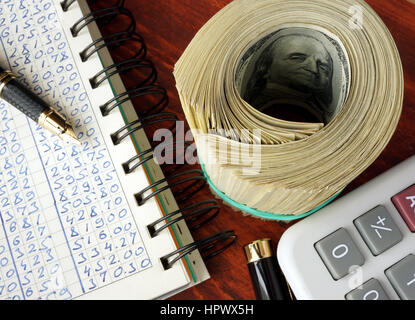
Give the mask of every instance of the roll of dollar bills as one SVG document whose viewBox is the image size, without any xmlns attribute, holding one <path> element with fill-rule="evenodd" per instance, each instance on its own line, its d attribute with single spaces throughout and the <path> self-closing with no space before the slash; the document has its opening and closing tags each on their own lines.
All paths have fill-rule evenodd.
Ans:
<svg viewBox="0 0 415 320">
<path fill-rule="evenodd" d="M 389 31 L 378 15 L 362 0 L 235 0 L 220 11 L 198 32 L 175 66 L 176 85 L 187 120 L 192 130 L 201 163 L 213 190 L 227 202 L 242 210 L 266 219 L 293 219 L 312 213 L 330 201 L 377 158 L 389 142 L 397 126 L 402 110 L 404 85 L 402 66 L 397 48 Z"/>
</svg>

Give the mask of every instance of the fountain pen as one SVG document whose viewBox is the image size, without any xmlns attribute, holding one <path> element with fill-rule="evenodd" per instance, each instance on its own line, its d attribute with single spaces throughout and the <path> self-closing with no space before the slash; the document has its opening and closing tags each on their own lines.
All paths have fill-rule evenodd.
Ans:
<svg viewBox="0 0 415 320">
<path fill-rule="evenodd" d="M 0 67 L 0 98 L 4 100 L 19 110 L 28 117 L 40 125 L 40 126 L 56 135 L 64 141 L 80 144 L 73 129 L 59 113 L 51 108 L 49 105 L 28 89 L 16 80 L 16 76 L 11 72 Z"/>
<path fill-rule="evenodd" d="M 257 300 L 294 300 L 294 297 L 288 284 L 281 270 L 273 249 L 271 239 L 268 238 L 255 241 L 245 246 L 244 247 L 246 257 L 248 261 L 248 267 Z"/>
</svg>

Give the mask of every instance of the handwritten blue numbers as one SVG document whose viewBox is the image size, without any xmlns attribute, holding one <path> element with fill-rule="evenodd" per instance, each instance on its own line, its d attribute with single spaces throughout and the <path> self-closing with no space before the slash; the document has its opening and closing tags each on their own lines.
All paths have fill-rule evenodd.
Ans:
<svg viewBox="0 0 415 320">
<path fill-rule="evenodd" d="M 0 37 L 2 48 L 0 55 L 1 62 L 19 75 L 19 80 L 68 118 L 69 117 L 82 146 L 69 145 L 44 130 L 8 105 L 0 102 L 0 299 L 71 299 L 151 267 L 151 262 L 146 251 L 122 189 L 87 95 L 71 53 L 67 39 L 59 22 L 55 6 L 57 2 L 42 0 L 0 0 Z"/>
</svg>

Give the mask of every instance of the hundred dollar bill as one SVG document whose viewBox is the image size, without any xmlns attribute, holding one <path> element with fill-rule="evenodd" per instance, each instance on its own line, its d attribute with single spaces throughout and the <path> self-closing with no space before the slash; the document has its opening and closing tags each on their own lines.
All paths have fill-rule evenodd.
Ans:
<svg viewBox="0 0 415 320">
<path fill-rule="evenodd" d="M 271 33 L 253 44 L 244 54 L 239 62 L 235 78 L 236 85 L 243 99 L 259 111 L 270 115 L 281 114 L 292 115 L 307 112 L 311 115 L 308 119 L 313 119 L 317 122 L 329 123 L 342 107 L 345 101 L 350 85 L 350 68 L 347 54 L 340 42 L 335 36 L 315 29 L 302 27 L 287 27 Z"/>
</svg>

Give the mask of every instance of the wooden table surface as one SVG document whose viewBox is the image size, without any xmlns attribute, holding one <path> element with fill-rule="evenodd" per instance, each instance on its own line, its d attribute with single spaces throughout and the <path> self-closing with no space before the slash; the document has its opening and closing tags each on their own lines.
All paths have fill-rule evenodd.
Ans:
<svg viewBox="0 0 415 320">
<path fill-rule="evenodd" d="M 159 84 L 168 90 L 170 101 L 168 111 L 176 112 L 181 120 L 185 120 L 178 97 L 172 72 L 177 61 L 198 30 L 217 12 L 232 0 L 127 0 L 125 7 L 131 10 L 137 22 L 137 30 L 144 38 L 148 47 L 148 58 L 154 62 L 159 74 Z M 236 243 L 222 254 L 206 262 L 212 279 L 179 294 L 171 299 L 199 300 L 216 299 L 237 300 L 255 299 L 243 251 L 243 245 L 255 240 L 269 237 L 277 244 L 283 232 L 292 224 L 264 221 L 251 217 L 245 217 L 221 203 L 221 211 L 218 217 L 195 233 L 194 238 L 199 239 L 225 229 L 233 229 L 238 237 Z M 382 18 L 394 37 L 401 55 L 405 74 L 405 99 L 402 117 L 396 133 L 389 145 L 377 160 L 364 173 L 348 186 L 343 195 L 347 193 L 409 157 L 415 154 L 415 17 L 415 1 L 399 0 L 366 0 Z M 198 196 L 198 200 L 214 198 L 207 187 Z"/>
</svg>

